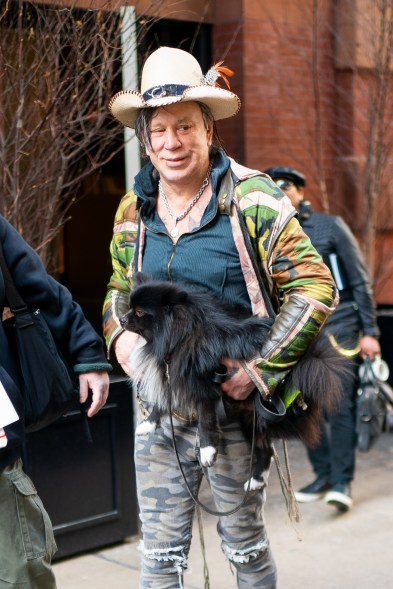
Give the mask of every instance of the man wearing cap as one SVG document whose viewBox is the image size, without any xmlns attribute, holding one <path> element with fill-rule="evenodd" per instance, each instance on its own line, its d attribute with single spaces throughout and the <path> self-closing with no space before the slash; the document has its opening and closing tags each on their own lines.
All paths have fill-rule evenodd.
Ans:
<svg viewBox="0 0 393 589">
<path fill-rule="evenodd" d="M 340 293 L 340 302 L 336 310 L 328 320 L 322 332 L 343 356 L 348 358 L 347 371 L 343 372 L 342 381 L 344 395 L 338 411 L 326 417 L 330 423 L 330 431 L 325 422 L 321 423 L 321 439 L 317 447 L 306 449 L 317 479 L 294 494 L 299 502 L 311 502 L 324 498 L 327 503 L 335 506 L 341 511 L 346 511 L 352 507 L 353 502 L 350 485 L 354 477 L 356 449 L 356 398 L 359 357 L 364 358 L 369 355 L 371 359 L 380 354 L 380 346 L 377 338 L 379 334 L 369 277 L 357 242 L 348 225 L 338 216 L 314 212 L 309 202 L 304 200 L 306 178 L 302 173 L 292 168 L 278 166 L 265 171 L 285 193 L 299 212 L 299 221 L 312 243 L 330 268 Z"/>
<path fill-rule="evenodd" d="M 130 373 L 128 360 L 138 336 L 122 329 L 120 317 L 127 312 L 134 271 L 142 271 L 157 279 L 182 283 L 196 289 L 213 291 L 230 303 L 240 305 L 252 313 L 266 316 L 267 312 L 250 255 L 254 256 L 270 291 L 277 286 L 285 295 L 285 301 L 272 329 L 270 338 L 258 358 L 249 363 L 249 369 L 267 394 L 272 395 L 277 385 L 303 353 L 335 306 L 336 290 L 330 273 L 302 231 L 291 203 L 271 180 L 258 171 L 248 169 L 234 162 L 222 149 L 214 121 L 236 115 L 240 107 L 239 97 L 217 85 L 233 73 L 219 63 L 203 75 L 197 59 L 181 49 L 162 47 L 150 55 L 143 67 L 140 91 L 125 90 L 115 95 L 110 104 L 111 113 L 124 125 L 133 128 L 148 157 L 147 163 L 136 177 L 133 188 L 122 200 L 116 214 L 111 250 L 113 269 L 104 306 L 104 330 L 109 352 L 113 352 L 126 372 Z M 142 565 L 140 585 L 142 589 L 181 588 L 191 540 L 192 522 L 195 506 L 176 464 L 169 417 L 164 417 L 155 432 L 136 437 L 135 461 L 142 534 Z M 243 589 L 276 587 L 276 571 L 263 520 L 264 482 L 259 489 L 252 490 L 236 512 L 220 518 L 218 528 L 224 553 L 237 570 L 237 585 Z M 226 418 L 220 424 L 220 447 L 216 461 L 205 473 L 211 488 L 217 511 L 230 511 L 244 499 L 243 485 L 248 478 L 250 448 L 237 423 Z M 173 423 L 186 478 L 196 493 L 204 473 L 199 462 L 197 423 L 174 416 Z M 246 371 L 236 361 L 225 359 L 226 365 L 234 375 L 222 385 L 222 392 L 238 400 L 247 399 L 255 386 Z"/>
</svg>

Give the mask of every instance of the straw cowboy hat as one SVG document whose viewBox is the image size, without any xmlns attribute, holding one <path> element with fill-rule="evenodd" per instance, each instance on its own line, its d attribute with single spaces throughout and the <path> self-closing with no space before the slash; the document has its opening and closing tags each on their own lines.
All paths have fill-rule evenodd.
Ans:
<svg viewBox="0 0 393 589">
<path fill-rule="evenodd" d="M 142 72 L 141 85 L 141 92 L 133 90 L 121 90 L 110 100 L 109 109 L 114 117 L 124 125 L 133 128 L 139 109 L 158 107 L 186 101 L 197 101 L 203 103 L 209 107 L 215 120 L 227 118 L 236 114 L 240 108 L 240 99 L 232 92 L 218 86 L 217 79 L 222 78 L 229 88 L 227 77 L 233 75 L 233 71 L 221 66 L 221 62 L 212 67 L 204 76 L 197 60 L 188 52 L 176 48 L 162 47 L 152 53 L 145 62 Z"/>
</svg>

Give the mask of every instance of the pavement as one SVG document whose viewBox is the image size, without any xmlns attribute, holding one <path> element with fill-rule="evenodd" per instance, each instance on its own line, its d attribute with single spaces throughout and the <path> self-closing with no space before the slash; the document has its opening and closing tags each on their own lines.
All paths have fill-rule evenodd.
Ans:
<svg viewBox="0 0 393 589">
<path fill-rule="evenodd" d="M 301 521 L 295 524 L 291 523 L 288 517 L 276 469 L 272 466 L 265 512 L 268 532 L 278 569 L 278 589 L 393 589 L 393 433 L 384 433 L 368 453 L 358 453 L 356 480 L 353 485 L 354 506 L 352 510 L 343 514 L 322 501 L 300 505 Z M 119 544 L 60 561 L 53 565 L 59 589 L 137 589 L 139 574 L 138 537 L 132 537 Z M 236 589 L 235 577 L 221 551 L 216 530 L 216 517 L 203 513 L 203 532 L 206 549 L 206 559 L 210 582 L 210 589 Z M 204 566 L 198 528 L 195 523 L 189 561 L 190 569 L 184 576 L 184 589 L 204 589 Z M 314 479 L 303 445 L 296 442 L 289 445 L 290 464 L 294 488 L 298 488 Z M 207 487 L 202 487 L 200 497 L 204 502 L 209 503 L 209 491 Z M 282 452 L 277 450 L 283 464 Z"/>
</svg>

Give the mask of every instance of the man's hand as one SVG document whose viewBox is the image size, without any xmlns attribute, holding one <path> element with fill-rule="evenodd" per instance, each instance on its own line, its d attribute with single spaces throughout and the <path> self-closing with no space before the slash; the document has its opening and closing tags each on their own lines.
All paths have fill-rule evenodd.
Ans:
<svg viewBox="0 0 393 589">
<path fill-rule="evenodd" d="M 92 403 L 88 410 L 87 414 L 90 418 L 97 413 L 105 404 L 108 397 L 109 389 L 109 377 L 107 372 L 95 371 L 83 373 L 79 374 L 80 396 L 80 402 L 83 403 L 87 400 L 89 389 L 92 389 Z"/>
<path fill-rule="evenodd" d="M 370 358 L 373 362 L 376 356 L 381 355 L 380 345 L 377 339 L 371 336 L 363 336 L 360 340 L 360 353 L 362 358 L 365 359 L 368 355 Z"/>
<path fill-rule="evenodd" d="M 226 366 L 229 372 L 233 372 L 233 376 L 228 380 L 221 384 L 221 390 L 235 400 L 245 400 L 251 393 L 254 389 L 255 385 L 246 372 L 239 361 L 230 359 L 224 359 L 220 362 Z M 251 363 L 249 367 L 253 367 Z"/>
<path fill-rule="evenodd" d="M 128 331 L 124 331 L 117 337 L 113 343 L 113 347 L 117 360 L 126 374 L 131 377 L 132 376 L 131 371 L 129 364 L 129 359 L 132 351 L 136 345 L 139 345 L 139 340 L 142 339 L 139 335 L 133 332 Z"/>
</svg>

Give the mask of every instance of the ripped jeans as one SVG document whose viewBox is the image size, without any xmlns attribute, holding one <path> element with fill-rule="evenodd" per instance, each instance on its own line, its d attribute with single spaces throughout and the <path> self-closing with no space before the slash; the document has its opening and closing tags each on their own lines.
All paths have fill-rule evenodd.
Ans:
<svg viewBox="0 0 393 589">
<path fill-rule="evenodd" d="M 165 417 L 156 431 L 142 436 L 136 436 L 135 461 L 138 496 L 143 539 L 141 543 L 142 561 L 140 589 L 183 589 L 183 572 L 187 567 L 187 561 L 191 540 L 195 504 L 188 492 L 177 464 L 174 452 L 169 418 Z M 276 589 L 276 570 L 263 521 L 263 507 L 265 499 L 265 489 L 249 492 L 246 504 L 233 514 L 219 517 L 217 528 L 224 554 L 237 570 L 237 585 L 239 589 Z M 250 446 L 245 440 L 237 423 L 223 422 L 221 426 L 220 443 L 216 463 L 205 471 L 215 503 L 215 509 L 219 511 L 229 511 L 241 503 L 245 492 L 243 486 L 248 479 Z M 189 424 L 174 417 L 175 438 L 182 466 L 188 483 L 193 493 L 197 494 L 204 473 L 198 461 L 198 438 L 197 425 Z"/>
</svg>

